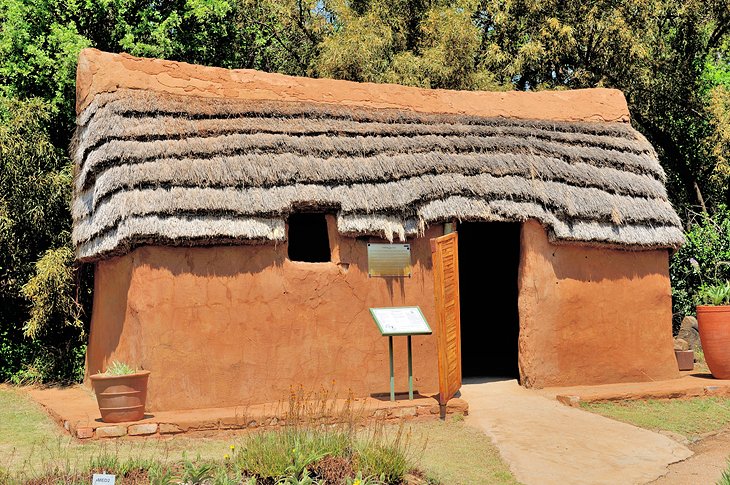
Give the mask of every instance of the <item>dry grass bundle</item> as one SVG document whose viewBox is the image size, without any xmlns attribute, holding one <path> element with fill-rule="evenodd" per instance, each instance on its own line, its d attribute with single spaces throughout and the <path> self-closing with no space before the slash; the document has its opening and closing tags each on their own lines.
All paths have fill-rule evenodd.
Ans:
<svg viewBox="0 0 730 485">
<path fill-rule="evenodd" d="M 452 220 L 540 220 L 555 241 L 573 241 L 631 249 L 676 248 L 683 240 L 679 219 L 667 199 L 664 173 L 650 144 L 627 124 L 554 122 L 422 113 L 400 110 L 354 108 L 312 103 L 211 99 L 129 90 L 101 94 L 79 115 L 77 131 L 71 149 L 76 164 L 73 239 L 77 247 L 77 258 L 86 261 L 124 252 L 139 244 L 210 244 L 276 241 L 284 239 L 284 222 L 294 206 L 304 204 L 337 212 L 341 234 L 381 236 L 391 240 L 421 234 L 427 225 Z"/>
</svg>

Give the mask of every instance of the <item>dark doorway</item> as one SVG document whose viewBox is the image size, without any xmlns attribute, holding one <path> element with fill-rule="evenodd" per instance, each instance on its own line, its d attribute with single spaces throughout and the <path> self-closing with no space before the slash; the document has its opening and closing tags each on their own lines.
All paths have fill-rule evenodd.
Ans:
<svg viewBox="0 0 730 485">
<path fill-rule="evenodd" d="M 458 225 L 459 276 L 461 317 L 462 371 L 464 377 L 486 376 L 505 377 L 518 377 L 518 336 L 519 330 L 517 281 L 520 251 L 520 223 L 462 223 Z"/>
</svg>

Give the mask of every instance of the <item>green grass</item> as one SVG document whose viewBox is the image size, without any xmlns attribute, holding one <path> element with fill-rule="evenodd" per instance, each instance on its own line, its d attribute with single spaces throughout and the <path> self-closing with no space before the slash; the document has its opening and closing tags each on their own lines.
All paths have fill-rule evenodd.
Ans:
<svg viewBox="0 0 730 485">
<path fill-rule="evenodd" d="M 721 398 L 709 397 L 701 398 L 658 400 L 646 400 L 594 403 L 582 403 L 581 407 L 585 410 L 651 430 L 664 430 L 680 434 L 688 438 L 695 438 L 702 434 L 722 429 L 730 424 L 730 398 Z"/>
<path fill-rule="evenodd" d="M 74 440 L 60 429 L 37 404 L 20 391 L 8 386 L 0 386 L 0 469 L 28 477 L 37 476 L 50 470 L 77 470 L 92 467 L 101 460 L 106 460 L 112 464 L 132 462 L 145 462 L 151 460 L 165 464 L 179 462 L 186 451 L 204 459 L 221 459 L 228 449 L 231 439 L 195 438 L 180 436 L 173 439 L 105 440 L 86 442 Z"/>
<path fill-rule="evenodd" d="M 234 433 L 220 434 L 215 437 L 180 436 L 161 438 L 80 441 L 72 439 L 53 423 L 43 410 L 19 389 L 0 385 L 0 483 L 12 482 L 2 474 L 28 479 L 55 472 L 62 477 L 76 476 L 77 483 L 88 483 L 88 470 L 146 470 L 150 468 L 158 475 L 169 469 L 178 477 L 187 472 L 199 471 L 207 463 L 214 465 L 213 474 L 232 470 L 232 465 L 242 460 L 261 460 L 259 465 L 275 471 L 291 464 L 301 454 L 303 462 L 325 450 L 333 456 L 347 453 L 348 439 L 337 432 L 307 436 L 295 429 L 278 433 Z M 372 445 L 358 448 L 353 452 L 361 454 L 362 466 L 370 471 L 405 468 L 404 458 L 424 473 L 433 483 L 454 484 L 488 483 L 493 484 L 517 484 L 487 436 L 458 419 L 370 428 L 358 434 L 358 442 Z M 264 453 L 268 446 L 277 452 Z M 394 453 L 395 448 L 401 450 L 402 454 Z M 235 453 L 229 447 L 235 443 Z"/>
<path fill-rule="evenodd" d="M 421 468 L 430 476 L 444 484 L 464 485 L 479 484 L 502 484 L 509 485 L 518 484 L 501 458 L 498 451 L 488 436 L 479 430 L 470 426 L 461 419 L 452 419 L 445 421 L 424 422 L 413 428 L 413 441 L 419 443 L 427 442 L 420 459 Z"/>
</svg>

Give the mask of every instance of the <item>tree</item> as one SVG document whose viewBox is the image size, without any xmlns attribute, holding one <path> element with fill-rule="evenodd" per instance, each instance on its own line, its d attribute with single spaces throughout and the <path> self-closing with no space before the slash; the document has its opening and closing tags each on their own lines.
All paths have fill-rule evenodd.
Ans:
<svg viewBox="0 0 730 485">
<path fill-rule="evenodd" d="M 70 223 L 68 213 L 71 189 L 71 173 L 67 158 L 52 144 L 48 131 L 48 123 L 53 109 L 49 103 L 36 99 L 23 101 L 0 99 L 0 381 L 19 375 L 34 379 L 43 377 L 55 380 L 78 379 L 78 350 L 83 344 L 83 330 L 74 296 L 71 250 L 69 246 Z M 26 295 L 42 303 L 33 307 L 30 316 Z M 43 341 L 23 339 L 24 334 L 30 337 L 44 337 Z M 45 252 L 38 264 L 33 263 Z"/>
<path fill-rule="evenodd" d="M 684 207 L 698 206 L 705 210 L 728 200 L 728 178 L 715 168 L 722 167 L 721 127 L 725 108 L 722 89 L 708 90 L 705 74 L 709 66 L 727 65 L 727 40 L 730 29 L 730 0 L 599 0 L 594 2 L 552 0 L 408 1 L 361 0 L 356 2 L 331 0 L 324 3 L 335 31 L 323 40 L 315 71 L 318 75 L 362 81 L 395 82 L 419 86 L 463 89 L 506 88 L 524 90 L 581 88 L 602 86 L 621 89 L 626 95 L 634 124 L 652 141 L 667 172 L 670 197 L 681 213 Z"/>
<path fill-rule="evenodd" d="M 476 3 L 468 1 L 460 2 L 394 1 L 375 0 L 371 2 L 362 1 L 351 3 L 335 0 L 324 3 L 334 31 L 322 41 L 319 57 L 315 60 L 315 73 L 320 76 L 371 82 L 390 82 L 429 88 L 502 90 L 512 88 L 507 82 L 498 83 L 493 75 L 480 60 L 481 38 L 480 28 L 474 20 Z"/>
</svg>

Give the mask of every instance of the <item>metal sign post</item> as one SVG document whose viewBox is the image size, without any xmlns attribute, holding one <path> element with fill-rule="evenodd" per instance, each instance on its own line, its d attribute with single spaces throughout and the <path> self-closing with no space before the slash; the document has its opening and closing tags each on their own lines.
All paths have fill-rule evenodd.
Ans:
<svg viewBox="0 0 730 485">
<path fill-rule="evenodd" d="M 433 333 L 419 307 L 390 307 L 388 308 L 370 308 L 371 314 L 383 336 L 388 336 L 389 340 L 390 393 L 390 400 L 395 402 L 395 386 L 393 336 L 407 336 L 407 342 L 409 400 L 413 400 L 412 342 L 412 335 L 429 335 Z"/>
</svg>

